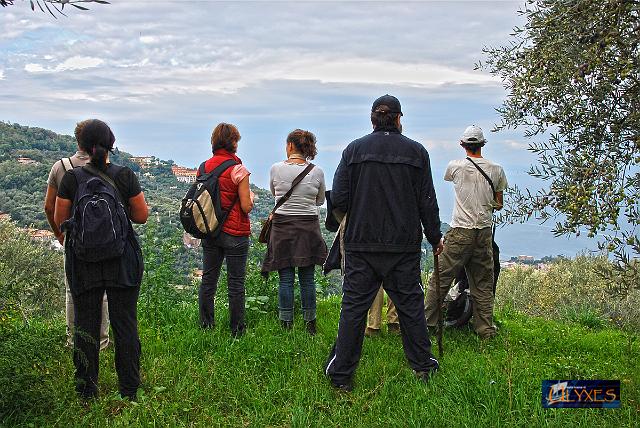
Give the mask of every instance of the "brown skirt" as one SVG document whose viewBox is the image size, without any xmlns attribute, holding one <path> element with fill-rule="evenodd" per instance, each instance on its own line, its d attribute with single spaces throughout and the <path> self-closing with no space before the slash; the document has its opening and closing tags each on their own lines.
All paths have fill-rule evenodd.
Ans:
<svg viewBox="0 0 640 428">
<path fill-rule="evenodd" d="M 318 216 L 306 215 L 289 215 L 273 214 L 272 226 L 266 254 L 262 267 L 262 273 L 266 274 L 271 271 L 276 271 L 288 267 L 301 267 L 313 265 L 323 265 L 327 255 L 327 249 L 326 244 L 321 234 Z"/>
</svg>

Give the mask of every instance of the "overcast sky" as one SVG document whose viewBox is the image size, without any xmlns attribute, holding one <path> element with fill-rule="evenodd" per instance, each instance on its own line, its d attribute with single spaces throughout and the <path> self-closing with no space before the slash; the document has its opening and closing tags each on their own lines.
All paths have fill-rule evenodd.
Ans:
<svg viewBox="0 0 640 428">
<path fill-rule="evenodd" d="M 317 134 L 319 153 L 315 162 L 323 168 L 330 183 L 342 149 L 352 140 L 370 131 L 369 113 L 372 100 L 388 92 L 398 97 L 402 103 L 404 134 L 424 144 L 430 152 L 443 220 L 449 221 L 453 201 L 452 187 L 441 179 L 448 160 L 464 155 L 456 142 L 467 125 L 476 124 L 484 129 L 489 141 L 484 155 L 504 165 L 510 184 L 534 185 L 525 172 L 533 160 L 519 132 L 489 133 L 499 118 L 494 110 L 506 95 L 501 83 L 483 71 L 474 71 L 474 64 L 483 59 L 482 47 L 507 44 L 512 27 L 522 23 L 517 12 L 524 1 L 299 1 L 113 0 L 111 5 L 91 5 L 89 13 L 70 8 L 68 18 L 53 19 L 50 15 L 31 11 L 28 1 L 18 0 L 14 6 L 0 10 L 0 120 L 47 128 L 71 135 L 76 122 L 87 117 L 99 117 L 111 125 L 121 149 L 137 155 L 151 154 L 192 168 L 210 155 L 210 134 L 220 121 L 236 123 L 242 136 L 238 151 L 256 184 L 267 188 L 269 165 L 284 158 L 284 139 L 293 128 L 307 129 Z"/>
</svg>

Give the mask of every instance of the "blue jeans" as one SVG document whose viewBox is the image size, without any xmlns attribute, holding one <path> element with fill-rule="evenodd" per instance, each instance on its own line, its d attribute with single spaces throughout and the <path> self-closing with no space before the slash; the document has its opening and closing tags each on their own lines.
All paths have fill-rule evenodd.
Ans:
<svg viewBox="0 0 640 428">
<path fill-rule="evenodd" d="M 298 267 L 298 277 L 300 285 L 303 319 L 306 321 L 312 321 L 316 319 L 316 290 L 314 278 L 314 265 L 303 267 Z M 279 318 L 283 321 L 293 321 L 294 309 L 294 291 L 295 267 L 288 267 L 279 270 L 279 291 L 278 295 L 279 299 Z"/>
</svg>

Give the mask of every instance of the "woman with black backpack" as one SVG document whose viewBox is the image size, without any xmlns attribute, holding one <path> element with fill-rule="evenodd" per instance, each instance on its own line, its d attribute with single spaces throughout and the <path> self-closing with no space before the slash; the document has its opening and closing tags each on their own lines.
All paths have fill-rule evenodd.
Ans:
<svg viewBox="0 0 640 428">
<path fill-rule="evenodd" d="M 107 124 L 96 119 L 88 121 L 82 132 L 82 138 L 91 161 L 83 167 L 76 167 L 66 172 L 58 189 L 54 221 L 65 233 L 65 262 L 67 278 L 73 295 L 75 313 L 73 358 L 76 370 L 76 390 L 82 399 L 96 398 L 98 391 L 99 345 L 102 300 L 105 292 L 109 303 L 109 313 L 115 341 L 115 362 L 121 397 L 134 400 L 140 383 L 139 366 L 141 348 L 137 329 L 137 302 L 143 270 L 142 255 L 131 222 L 140 224 L 145 223 L 148 217 L 148 210 L 143 193 L 135 173 L 129 168 L 109 163 L 109 152 L 113 149 L 115 138 Z"/>
</svg>

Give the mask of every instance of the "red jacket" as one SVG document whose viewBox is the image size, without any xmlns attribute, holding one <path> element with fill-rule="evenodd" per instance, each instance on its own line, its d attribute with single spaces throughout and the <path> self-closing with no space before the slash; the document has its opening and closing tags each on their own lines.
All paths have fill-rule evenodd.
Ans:
<svg viewBox="0 0 640 428">
<path fill-rule="evenodd" d="M 236 201 L 223 226 L 222 231 L 228 234 L 236 236 L 250 236 L 250 222 L 248 214 L 244 213 L 241 208 L 238 196 L 238 186 L 234 184 L 231 178 L 231 172 L 234 167 L 230 167 L 223 172 L 219 178 L 221 205 L 222 209 L 226 211 Z M 219 165 L 228 160 L 232 159 L 241 164 L 243 162 L 236 155 L 223 149 L 219 149 L 214 152 L 214 156 L 205 162 L 205 173 L 209 173 Z"/>
</svg>

